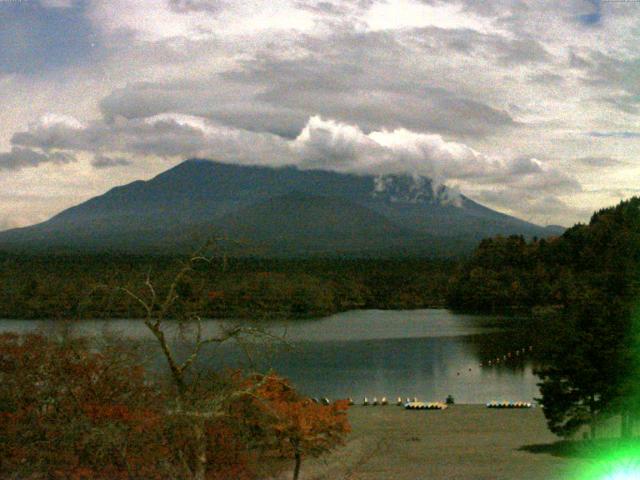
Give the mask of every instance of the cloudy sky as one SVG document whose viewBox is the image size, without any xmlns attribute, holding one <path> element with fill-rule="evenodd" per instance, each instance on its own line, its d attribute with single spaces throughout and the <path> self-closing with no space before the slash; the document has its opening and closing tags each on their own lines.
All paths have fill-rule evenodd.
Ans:
<svg viewBox="0 0 640 480">
<path fill-rule="evenodd" d="M 0 229 L 32 224 L 120 184 L 153 176 L 187 158 L 196 156 L 243 164 L 295 165 L 360 173 L 410 173 L 430 176 L 489 206 L 541 224 L 569 224 L 588 220 L 591 211 L 640 193 L 640 0 L 493 0 L 265 0 L 0 0 Z"/>
</svg>

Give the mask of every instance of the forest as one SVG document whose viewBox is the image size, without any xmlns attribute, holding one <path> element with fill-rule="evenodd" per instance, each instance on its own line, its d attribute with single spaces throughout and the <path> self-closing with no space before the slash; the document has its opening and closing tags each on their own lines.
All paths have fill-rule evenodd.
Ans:
<svg viewBox="0 0 640 480">
<path fill-rule="evenodd" d="M 640 376 L 640 318 L 638 310 L 640 279 L 640 198 L 636 197 L 609 208 L 595 212 L 588 224 L 577 224 L 555 239 L 526 241 L 522 237 L 496 238 L 483 240 L 470 259 L 458 267 L 449 284 L 447 303 L 453 308 L 469 311 L 508 311 L 526 313 L 536 322 L 543 341 L 539 356 L 543 366 L 539 369 L 541 400 L 550 430 L 561 436 L 571 436 L 584 426 L 590 426 L 592 438 L 596 436 L 598 423 L 608 417 L 619 416 L 621 420 L 620 430 L 623 437 L 632 436 L 640 409 L 640 391 L 637 380 Z"/>
<path fill-rule="evenodd" d="M 179 257 L 115 255 L 18 255 L 5 253 L 0 258 L 0 318 L 143 318 L 156 315 L 158 306 L 145 304 L 150 284 L 154 296 L 171 298 L 166 311 L 161 312 L 167 318 L 184 318 L 196 311 L 198 318 L 224 317 L 260 319 L 314 317 L 351 309 L 377 308 L 386 309 L 445 307 L 468 312 L 509 312 L 530 318 L 539 332 L 539 370 L 541 401 L 550 430 L 561 436 L 571 436 L 587 425 L 595 438 L 598 421 L 619 415 L 623 437 L 631 435 L 640 409 L 640 389 L 634 380 L 640 375 L 640 319 L 637 312 L 640 274 L 640 198 L 634 198 L 594 213 L 588 224 L 576 224 L 559 237 L 527 240 L 521 236 L 499 237 L 484 239 L 468 258 L 458 260 L 319 258 L 293 259 L 233 258 L 213 252 L 201 257 L 205 261 L 187 262 Z"/>
<path fill-rule="evenodd" d="M 296 318 L 322 316 L 346 310 L 364 308 L 397 309 L 435 307 L 444 307 L 448 279 L 455 265 L 452 261 L 417 258 L 391 259 L 318 258 L 296 259 L 235 258 L 213 255 L 211 262 L 201 262 L 178 286 L 181 303 L 209 318 Z M 122 292 L 124 288 L 135 291 L 144 288 L 145 278 L 150 277 L 160 290 L 166 289 L 185 257 L 164 256 L 104 255 L 19 255 L 6 253 L 0 255 L 0 318 L 27 319 L 89 318 L 138 318 L 144 313 L 138 304 Z"/>
<path fill-rule="evenodd" d="M 203 375 L 196 366 L 206 346 L 235 342 L 256 354 L 274 342 L 284 341 L 262 329 L 248 324 L 220 325 L 217 331 L 204 333 L 200 316 L 180 292 L 184 281 L 197 271 L 197 265 L 210 263 L 211 257 L 200 255 L 185 260 L 163 289 L 146 277 L 143 293 L 122 287 L 123 294 L 137 303 L 143 310 L 140 321 L 149 331 L 166 368 L 151 372 L 142 347 L 134 341 L 112 336 L 98 338 L 73 335 L 63 329 L 55 335 L 0 333 L 0 461 L 1 478 L 56 479 L 251 479 L 268 477 L 291 470 L 293 480 L 298 480 L 304 458 L 315 457 L 327 453 L 343 443 L 351 428 L 347 416 L 349 401 L 317 402 L 299 393 L 290 382 L 271 371 L 258 371 L 251 367 L 216 370 Z M 180 346 L 172 342 L 168 327 L 176 321 L 182 326 Z"/>
</svg>

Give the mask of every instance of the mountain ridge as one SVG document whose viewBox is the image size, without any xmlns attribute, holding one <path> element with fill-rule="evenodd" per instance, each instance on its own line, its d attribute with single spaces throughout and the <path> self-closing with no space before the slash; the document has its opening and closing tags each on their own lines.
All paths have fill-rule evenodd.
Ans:
<svg viewBox="0 0 640 480">
<path fill-rule="evenodd" d="M 185 251 L 195 248 L 196 239 L 221 235 L 254 243 L 264 255 L 342 254 L 393 255 L 394 251 L 410 254 L 441 256 L 458 255 L 470 251 L 485 236 L 518 234 L 543 237 L 562 232 L 555 227 L 542 227 L 488 208 L 425 177 L 406 175 L 361 175 L 320 170 L 302 170 L 296 167 L 241 166 L 204 159 L 189 159 L 146 181 L 138 180 L 117 187 L 61 212 L 44 222 L 28 227 L 0 232 L 0 249 L 56 249 L 145 252 L 152 251 Z"/>
</svg>

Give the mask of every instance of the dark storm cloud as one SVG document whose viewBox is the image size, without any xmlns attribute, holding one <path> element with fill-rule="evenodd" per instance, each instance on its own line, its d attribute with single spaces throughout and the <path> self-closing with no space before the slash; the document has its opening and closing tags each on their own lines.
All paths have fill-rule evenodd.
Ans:
<svg viewBox="0 0 640 480">
<path fill-rule="evenodd" d="M 502 25 L 518 25 L 523 20 L 528 21 L 534 14 L 542 12 L 547 17 L 552 15 L 561 16 L 569 22 L 584 27 L 598 27 L 603 21 L 605 13 L 602 0 L 579 0 L 559 2 L 555 1 L 531 0 L 495 0 L 486 2 L 475 0 L 451 0 L 461 6 L 465 11 L 491 18 L 499 18 Z M 426 0 L 420 0 L 424 3 L 439 3 L 438 1 Z M 605 2 L 611 4 L 617 1 Z M 610 8 L 607 13 L 612 13 Z M 618 2 L 624 4 L 624 0 Z"/>
<path fill-rule="evenodd" d="M 323 1 L 318 2 L 314 1 L 297 1 L 296 7 L 303 10 L 309 11 L 316 14 L 333 16 L 336 15 L 343 15 L 349 13 L 349 8 L 339 2 Z"/>
<path fill-rule="evenodd" d="M 126 166 L 133 164 L 131 160 L 125 158 L 119 157 L 112 157 L 100 154 L 96 154 L 91 162 L 91 165 L 99 169 L 103 169 L 115 167 Z"/>
<path fill-rule="evenodd" d="M 300 112 L 303 119 L 316 114 L 358 124 L 367 129 L 404 127 L 416 130 L 475 135 L 483 135 L 505 126 L 514 126 L 515 122 L 506 111 L 492 107 L 478 100 L 436 85 L 432 77 L 438 77 L 437 72 L 424 72 L 414 59 L 417 52 L 410 50 L 391 33 L 383 32 L 356 33 L 351 32 L 320 39 L 312 37 L 302 37 L 300 44 L 308 54 L 298 58 L 285 58 L 265 52 L 243 63 L 241 68 L 224 73 L 222 77 L 228 82 L 250 86 L 261 92 L 255 96 L 256 100 L 273 108 L 286 107 L 289 111 Z"/>
<path fill-rule="evenodd" d="M 120 116 L 129 119 L 141 119 L 164 113 L 179 113 L 208 118 L 220 123 L 250 131 L 274 133 L 289 138 L 297 136 L 309 117 L 308 113 L 280 105 L 270 105 L 256 99 L 257 89 L 227 85 L 218 76 L 197 82 L 189 81 L 181 81 L 169 83 L 138 83 L 114 91 L 100 101 L 100 109 L 106 122 L 111 123 Z"/>
<path fill-rule="evenodd" d="M 0 73 L 34 74 L 88 62 L 97 57 L 100 51 L 97 38 L 94 34 L 91 25 L 84 14 L 83 1 L 69 8 L 47 8 L 35 1 L 0 1 Z"/>
<path fill-rule="evenodd" d="M 584 57 L 572 51 L 569 55 L 569 65 L 571 68 L 582 69 L 586 69 L 592 66 L 592 62 L 589 61 Z"/>
<path fill-rule="evenodd" d="M 43 153 L 27 148 L 13 147 L 9 152 L 0 152 L 0 170 L 19 170 L 28 167 L 35 167 L 45 163 L 67 163 L 75 161 L 75 156 L 63 152 Z"/>
<path fill-rule="evenodd" d="M 588 135 L 598 138 L 614 138 L 631 139 L 640 138 L 640 132 L 634 131 L 593 131 L 588 133 Z"/>
<path fill-rule="evenodd" d="M 519 192 L 544 193 L 559 195 L 576 193 L 582 191 L 582 185 L 572 176 L 531 157 L 518 157 L 504 163 L 504 167 L 485 177 L 477 176 L 477 182 L 481 184 L 486 183 L 498 186 L 501 191 Z"/>
<path fill-rule="evenodd" d="M 108 122 L 120 115 L 130 120 L 170 112 L 201 116 L 235 127 L 253 131 L 266 131 L 290 138 L 296 137 L 310 116 L 319 115 L 357 124 L 366 130 L 401 127 L 422 131 L 478 136 L 486 135 L 517 124 L 506 110 L 490 105 L 473 95 L 445 88 L 439 84 L 456 85 L 455 78 L 448 83 L 438 71 L 425 71 L 423 63 L 414 61 L 422 49 L 428 55 L 426 43 L 437 42 L 438 51 L 430 54 L 441 56 L 446 50 L 465 49 L 481 49 L 494 61 L 506 63 L 540 61 L 548 54 L 535 42 L 521 41 L 502 42 L 492 36 L 479 36 L 466 31 L 452 32 L 437 28 L 412 30 L 401 33 L 344 31 L 323 37 L 300 35 L 291 40 L 294 49 L 305 53 L 294 57 L 284 55 L 276 48 L 262 50 L 233 69 L 203 79 L 148 83 L 135 83 L 114 91 L 100 102 L 101 113 Z"/>
<path fill-rule="evenodd" d="M 193 88 L 189 82 L 163 83 L 139 82 L 120 89 L 116 89 L 100 101 L 99 107 L 105 120 L 110 123 L 118 116 L 128 119 L 144 118 L 158 114 L 173 111 L 180 111 L 184 113 L 192 113 L 193 105 L 189 102 L 196 97 L 206 102 L 207 98 L 201 99 L 199 91 Z M 190 90 L 193 92 L 191 97 L 186 93 Z"/>
<path fill-rule="evenodd" d="M 99 120 L 82 127 L 75 127 L 58 123 L 48 123 L 33 125 L 26 131 L 14 134 L 12 141 L 16 147 L 47 150 L 56 149 L 90 153 L 95 155 L 94 166 L 101 167 L 124 165 L 123 158 L 137 158 L 141 156 L 176 157 L 182 158 L 197 157 L 215 158 L 221 161 L 240 163 L 282 164 L 292 160 L 287 157 L 288 151 L 284 140 L 280 136 L 236 130 L 217 124 L 209 123 L 203 118 L 170 114 L 141 119 L 128 120 L 121 118 L 109 124 Z"/>
<path fill-rule="evenodd" d="M 594 100 L 599 101 L 622 112 L 635 115 L 640 113 L 640 57 L 620 58 L 597 51 L 592 50 L 581 58 L 572 52 L 570 60 L 571 66 L 580 70 L 582 83 L 606 92 L 606 94 L 596 96 Z M 629 137 L 624 132 L 596 132 L 597 136 L 612 136 Z"/>
<path fill-rule="evenodd" d="M 362 14 L 377 2 L 374 0 L 351 0 L 347 1 L 341 0 L 323 0 L 319 1 L 311 0 L 299 0 L 294 4 L 297 9 L 306 11 L 312 13 L 318 20 L 331 23 L 338 21 L 343 23 L 353 20 L 358 16 Z"/>
<path fill-rule="evenodd" d="M 578 21 L 582 24 L 586 26 L 595 26 L 599 24 L 602 20 L 603 13 L 602 10 L 602 4 L 601 0 L 587 0 L 587 4 L 591 7 L 589 12 L 580 14 L 576 17 Z"/>
<path fill-rule="evenodd" d="M 454 2 L 461 6 L 464 11 L 491 18 L 502 17 L 510 17 L 518 13 L 525 14 L 530 8 L 526 1 L 518 0 L 496 0 L 492 1 L 462 0 L 458 0 Z M 419 0 L 423 3 L 430 4 L 437 4 L 441 0 Z"/>
<path fill-rule="evenodd" d="M 539 84 L 546 85 L 555 84 L 559 84 L 564 82 L 565 78 L 561 75 L 549 72 L 545 72 L 537 74 L 532 75 L 528 78 L 533 82 Z"/>
<path fill-rule="evenodd" d="M 505 66 L 545 62 L 550 60 L 551 56 L 540 42 L 527 35 L 523 35 L 513 38 L 507 38 L 501 35 L 484 33 L 471 29 L 447 29 L 436 27 L 426 27 L 412 30 L 401 34 L 406 38 L 411 38 L 427 51 L 435 54 L 450 50 L 472 55 L 476 61 L 481 57 Z"/>
<path fill-rule="evenodd" d="M 600 98 L 601 101 L 610 105 L 623 112 L 630 114 L 638 114 L 640 111 L 640 95 L 635 95 L 624 94 L 620 95 L 615 95 L 605 96 Z"/>
<path fill-rule="evenodd" d="M 630 94 L 640 94 L 640 57 L 626 58 L 619 58 L 597 51 L 592 51 L 589 56 L 589 60 L 587 64 L 583 69 L 584 74 L 583 78 L 583 82 L 592 86 L 603 87 L 612 90 L 623 90 Z"/>
</svg>

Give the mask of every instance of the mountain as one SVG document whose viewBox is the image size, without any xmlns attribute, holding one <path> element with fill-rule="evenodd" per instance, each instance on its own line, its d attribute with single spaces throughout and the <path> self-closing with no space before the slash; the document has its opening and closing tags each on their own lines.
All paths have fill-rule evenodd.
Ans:
<svg viewBox="0 0 640 480">
<path fill-rule="evenodd" d="M 561 227 L 541 227 L 489 209 L 441 185 L 437 187 L 429 178 L 407 175 L 359 175 L 286 167 L 278 168 L 234 165 L 192 158 L 147 181 L 137 181 L 118 187 L 62 212 L 47 221 L 33 226 L 0 232 L 0 249 L 85 250 L 144 252 L 190 251 L 207 238 L 223 236 L 237 242 L 237 249 L 256 254 L 279 255 L 335 254 L 354 255 L 379 255 L 412 254 L 446 256 L 469 252 L 481 238 L 496 235 L 522 234 L 527 237 L 545 237 L 563 232 Z"/>
</svg>

